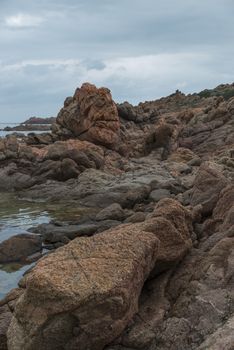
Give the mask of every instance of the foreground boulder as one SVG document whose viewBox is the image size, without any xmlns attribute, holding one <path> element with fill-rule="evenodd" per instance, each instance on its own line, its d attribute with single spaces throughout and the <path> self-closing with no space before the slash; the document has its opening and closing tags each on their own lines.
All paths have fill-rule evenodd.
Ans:
<svg viewBox="0 0 234 350">
<path fill-rule="evenodd" d="M 78 238 L 41 260 L 31 272 L 27 274 L 21 284 L 25 286 L 25 291 L 19 300 L 8 333 L 8 344 L 9 350 L 23 349 L 28 350 L 36 350 L 43 349 L 47 350 L 58 349 L 101 350 L 124 330 L 138 309 L 138 300 L 144 283 L 151 271 L 158 273 L 180 260 L 188 250 L 191 245 L 190 233 L 191 217 L 190 212 L 182 207 L 178 202 L 171 200 L 164 200 L 156 209 L 154 217 L 141 224 L 125 224 L 88 238 Z M 158 260 L 159 268 L 155 270 Z"/>
<path fill-rule="evenodd" d="M 82 87 L 77 89 L 73 97 L 66 99 L 64 106 L 59 113 L 53 129 L 57 134 L 66 136 L 70 134 L 82 140 L 84 140 L 109 147 L 113 147 L 118 142 L 119 130 L 120 126 L 117 108 L 112 98 L 110 91 L 106 88 L 97 88 L 93 85 L 87 83 L 82 85 Z"/>
<path fill-rule="evenodd" d="M 65 349 L 96 350 L 101 349 L 121 332 L 137 310 L 139 296 L 144 282 L 154 265 L 157 255 L 158 239 L 152 233 L 133 231 L 130 226 L 128 229 L 104 233 L 90 238 L 77 239 L 39 262 L 35 269 L 26 278 L 26 290 L 19 302 L 16 309 L 16 313 L 9 330 L 9 349 Z"/>
</svg>

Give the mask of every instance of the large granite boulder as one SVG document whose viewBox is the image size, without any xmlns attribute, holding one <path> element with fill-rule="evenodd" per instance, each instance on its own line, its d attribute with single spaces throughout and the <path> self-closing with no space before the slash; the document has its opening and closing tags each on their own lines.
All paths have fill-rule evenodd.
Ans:
<svg viewBox="0 0 234 350">
<path fill-rule="evenodd" d="M 39 262 L 32 272 L 27 275 L 25 283 L 26 289 L 16 308 L 16 312 L 10 327 L 8 335 L 8 349 L 41 350 L 64 349 L 99 350 L 121 333 L 137 310 L 139 296 L 144 282 L 154 265 L 156 260 L 159 240 L 151 233 L 134 230 L 130 227 L 121 230 L 103 233 L 90 238 L 83 238 L 77 239 Z"/>
<path fill-rule="evenodd" d="M 117 108 L 112 98 L 110 91 L 106 88 L 98 88 L 86 82 L 82 87 L 77 89 L 73 97 L 65 100 L 64 106 L 59 113 L 56 120 L 56 124 L 53 126 L 53 130 L 59 135 L 67 136 L 72 135 L 82 140 L 85 140 L 97 144 L 103 145 L 107 147 L 112 147 L 117 144 L 119 136 L 119 130 L 120 126 Z"/>
<path fill-rule="evenodd" d="M 164 200 L 157 207 L 153 217 L 140 224 L 125 224 L 88 238 L 78 238 L 41 260 L 32 271 L 27 274 L 20 285 L 25 287 L 25 291 L 19 300 L 8 333 L 8 350 L 22 349 L 27 350 L 77 349 L 84 350 L 101 350 L 121 333 L 129 323 L 138 310 L 138 300 L 145 281 L 151 272 L 158 273 L 170 267 L 177 262 L 181 260 L 191 245 L 190 233 L 192 217 L 189 211 L 182 207 L 178 202 L 171 200 Z"/>
</svg>

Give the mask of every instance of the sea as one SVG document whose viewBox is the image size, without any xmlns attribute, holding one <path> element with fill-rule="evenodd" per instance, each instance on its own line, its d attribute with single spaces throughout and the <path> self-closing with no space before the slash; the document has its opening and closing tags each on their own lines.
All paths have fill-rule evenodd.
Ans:
<svg viewBox="0 0 234 350">
<path fill-rule="evenodd" d="M 22 233 L 27 233 L 27 229 L 33 226 L 36 226 L 42 223 L 47 223 L 53 218 L 60 208 L 39 203 L 32 203 L 20 200 L 11 193 L 0 193 L 0 243 L 5 240 L 15 235 Z M 12 263 L 6 264 L 0 264 L 0 301 L 12 288 L 16 287 L 18 282 L 23 275 L 31 266 L 31 264 Z M 8 126 L 13 127 L 20 124 L 14 124 L 0 123 L 0 129 L 3 129 Z M 6 135 L 14 133 L 14 131 L 7 132 L 0 130 L 0 137 L 5 137 Z M 22 134 L 27 135 L 29 132 L 17 131 L 17 134 Z M 30 132 L 41 133 L 46 131 L 30 131 Z M 61 211 L 64 212 L 64 207 Z"/>
<path fill-rule="evenodd" d="M 32 131 L 34 130 L 26 131 L 3 131 L 4 128 L 8 126 L 10 127 L 14 127 L 20 125 L 16 123 L 0 123 L 0 137 L 5 137 L 7 135 L 15 133 L 13 132 L 17 132 L 17 134 L 19 134 L 26 135 L 33 132 L 34 133 L 43 133 L 47 131 L 37 131 L 39 130 Z"/>
</svg>

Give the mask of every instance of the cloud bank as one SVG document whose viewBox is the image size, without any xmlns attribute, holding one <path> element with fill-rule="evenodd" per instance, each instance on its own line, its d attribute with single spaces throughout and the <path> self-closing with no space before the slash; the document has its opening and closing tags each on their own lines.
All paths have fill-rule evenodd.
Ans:
<svg viewBox="0 0 234 350">
<path fill-rule="evenodd" d="M 6 27 L 13 29 L 18 29 L 31 28 L 36 27 L 43 23 L 44 19 L 41 17 L 40 17 L 33 15 L 20 13 L 12 16 L 10 16 L 5 18 L 5 23 Z"/>
<path fill-rule="evenodd" d="M 141 101 L 154 99 L 172 93 L 178 88 L 187 93 L 194 92 L 226 82 L 233 82 L 234 78 L 233 48 L 234 30 L 233 16 L 234 8 L 233 2 L 228 0 L 221 1 L 207 0 L 198 5 L 197 1 L 173 0 L 156 1 L 150 0 L 141 1 L 125 0 L 117 2 L 110 0 L 84 1 L 42 0 L 36 3 L 29 0 L 1 0 L 0 5 L 0 122 L 21 121 L 32 115 L 45 116 L 56 115 L 65 97 L 73 93 L 76 87 L 86 81 L 111 88 L 115 101 L 128 100 L 135 104 Z"/>
</svg>

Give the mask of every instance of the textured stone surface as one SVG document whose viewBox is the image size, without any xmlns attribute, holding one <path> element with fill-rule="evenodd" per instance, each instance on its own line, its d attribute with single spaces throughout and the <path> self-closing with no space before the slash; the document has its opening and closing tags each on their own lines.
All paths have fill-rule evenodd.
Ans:
<svg viewBox="0 0 234 350">
<path fill-rule="evenodd" d="M 132 350 L 231 350 L 233 346 L 233 328 L 234 220 L 234 161 L 233 84 L 222 85 L 213 90 L 206 90 L 198 94 L 186 95 L 178 91 L 167 97 L 133 106 L 127 102 L 117 105 L 118 113 L 108 90 L 85 84 L 70 98 L 66 100 L 51 134 L 35 135 L 18 140 L 16 136 L 0 139 L 0 190 L 21 190 L 19 195 L 24 198 L 59 202 L 72 201 L 72 206 L 92 207 L 94 213 L 92 217 L 67 225 L 51 223 L 41 231 L 44 240 L 57 247 L 78 236 L 96 235 L 88 238 L 78 238 L 40 262 L 19 284 L 23 289 L 23 295 L 7 302 L 7 306 L 13 312 L 12 304 L 17 306 L 9 333 L 9 344 L 14 350 L 31 349 L 79 349 Z M 156 205 L 151 195 L 155 191 L 170 194 L 172 198 L 161 199 Z M 96 215 L 102 208 L 109 219 L 114 214 L 117 220 L 96 221 Z M 4 326 L 5 334 L 9 319 Z"/>
<path fill-rule="evenodd" d="M 15 315 L 8 332 L 8 350 L 21 349 L 27 350 L 32 349 L 77 349 L 90 350 L 101 349 L 121 333 L 138 308 L 138 299 L 144 282 L 154 265 L 158 250 L 158 240 L 155 235 L 128 227 L 118 231 L 106 232 L 90 238 L 77 239 L 55 253 L 40 261 L 30 274 L 26 276 L 26 290 L 17 305 Z"/>
<path fill-rule="evenodd" d="M 101 350 L 121 333 L 138 310 L 138 301 L 144 282 L 150 273 L 154 275 L 167 269 L 182 259 L 191 246 L 190 232 L 192 218 L 190 212 L 181 206 L 178 202 L 171 200 L 163 200 L 156 208 L 152 218 L 143 223 L 121 225 L 90 238 L 79 238 L 40 261 L 37 265 L 25 278 L 26 290 L 18 302 L 13 320 L 9 329 L 9 350 L 18 349 L 20 346 L 26 350 L 35 349 L 51 349 L 56 348 Z"/>
<path fill-rule="evenodd" d="M 119 119 L 116 105 L 115 104 L 112 99 L 110 91 L 106 88 L 97 88 L 93 85 L 87 83 L 82 85 L 82 87 L 77 89 L 73 97 L 65 101 L 64 107 L 58 115 L 56 122 L 58 126 L 68 130 L 73 135 L 82 140 L 86 140 L 91 142 L 109 147 L 113 147 L 118 142 L 119 124 Z M 60 131 L 62 133 L 61 128 Z"/>
<path fill-rule="evenodd" d="M 117 203 L 113 203 L 113 204 L 105 208 L 98 213 L 96 217 L 96 220 L 100 221 L 109 219 L 110 220 L 119 220 L 121 221 L 125 219 L 125 213 L 121 206 Z"/>
<path fill-rule="evenodd" d="M 170 191 L 166 189 L 156 189 L 158 190 L 153 190 L 150 194 L 149 198 L 155 202 L 157 202 L 162 199 L 165 198 L 171 197 Z"/>
<path fill-rule="evenodd" d="M 8 306 L 7 305 L 3 305 L 5 306 L 0 307 L 0 350 L 7 350 L 7 330 L 11 320 L 12 316 L 12 315 Z"/>
<path fill-rule="evenodd" d="M 191 198 L 191 204 L 194 206 L 198 204 L 202 204 L 202 210 L 205 215 L 212 213 L 218 199 L 220 193 L 222 189 L 223 189 L 227 186 L 229 182 L 222 173 L 218 166 L 213 163 L 207 163 L 202 164 L 195 179 L 194 184 L 193 190 Z"/>
</svg>

